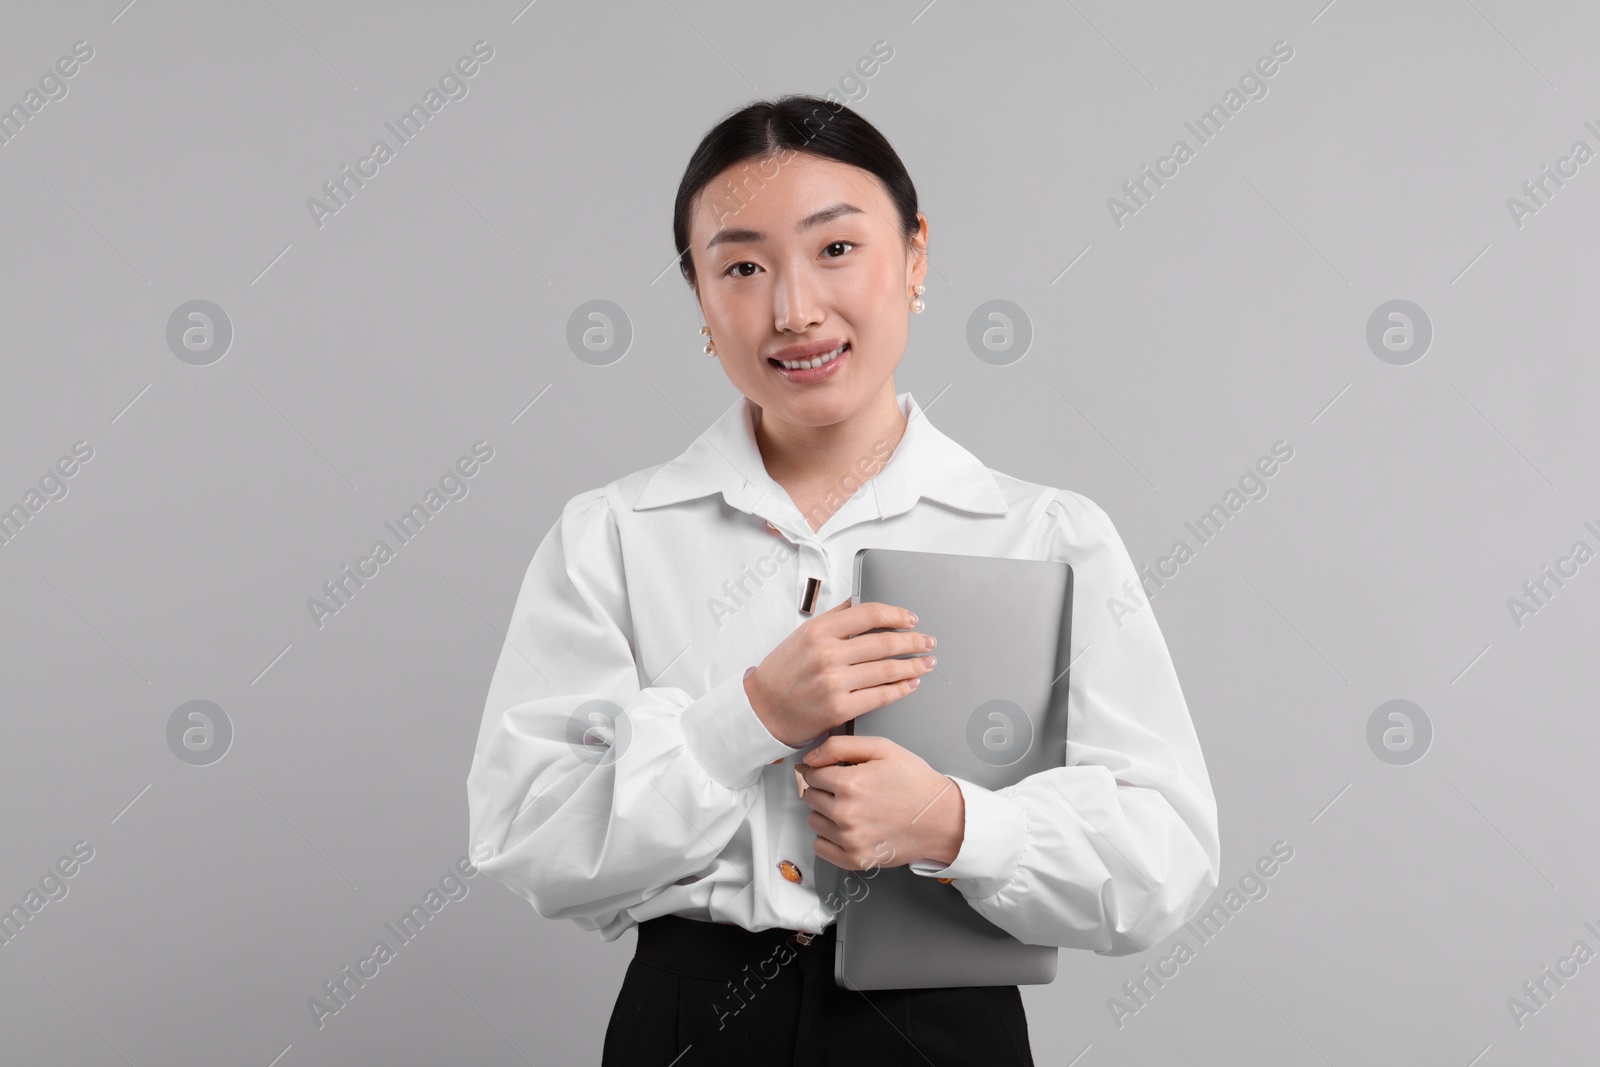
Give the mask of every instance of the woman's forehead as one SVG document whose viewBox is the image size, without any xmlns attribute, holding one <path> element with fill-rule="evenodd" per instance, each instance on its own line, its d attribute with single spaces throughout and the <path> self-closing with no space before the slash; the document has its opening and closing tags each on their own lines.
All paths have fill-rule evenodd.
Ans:
<svg viewBox="0 0 1600 1067">
<path fill-rule="evenodd" d="M 693 217 L 698 247 L 707 248 L 733 239 L 745 244 L 800 236 L 813 227 L 842 218 L 869 225 L 873 217 L 883 218 L 887 196 L 874 178 L 854 166 L 800 154 L 780 166 L 775 159 L 755 160 L 731 167 L 706 186 Z"/>
</svg>

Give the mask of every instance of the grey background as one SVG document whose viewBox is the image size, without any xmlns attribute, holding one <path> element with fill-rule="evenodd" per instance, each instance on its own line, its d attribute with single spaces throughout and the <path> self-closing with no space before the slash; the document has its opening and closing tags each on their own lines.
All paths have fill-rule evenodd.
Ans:
<svg viewBox="0 0 1600 1067">
<path fill-rule="evenodd" d="M 737 395 L 700 346 L 698 309 L 671 264 L 670 201 L 693 144 L 727 110 L 783 91 L 840 92 L 885 131 L 909 165 L 931 225 L 929 287 L 898 377 L 946 432 L 1000 471 L 1086 494 L 1108 510 L 1138 564 L 1152 563 L 1278 439 L 1295 455 L 1154 600 L 1206 754 L 1220 807 L 1225 890 L 1282 840 L 1295 857 L 1191 960 L 1119 1029 L 1106 1002 L 1172 946 L 1121 959 L 1068 952 L 1056 984 L 1024 989 L 1038 1063 L 1508 1064 L 1576 1062 L 1594 1046 L 1600 963 L 1590 962 L 1519 1029 L 1506 1002 L 1600 924 L 1600 869 L 1593 848 L 1598 563 L 1590 562 L 1520 628 L 1506 602 L 1600 522 L 1593 323 L 1600 161 L 1590 163 L 1519 229 L 1505 203 L 1600 121 L 1600 9 L 1492 0 L 983 5 L 658 3 L 232 4 L 5 4 L 0 103 L 16 102 L 79 39 L 96 54 L 0 154 L 1 504 L 8 508 L 81 439 L 95 456 L 0 554 L 5 714 L 0 776 L 0 902 L 9 908 L 79 839 L 95 854 L 0 955 L 0 1061 L 31 1064 L 593 1063 L 632 946 L 553 923 L 482 875 L 319 1031 L 306 1004 L 466 853 L 465 777 L 493 664 L 526 562 L 570 495 L 675 455 Z M 481 438 L 495 458 L 346 608 L 317 628 L 305 604 Z M 304 205 L 481 38 L 496 51 L 456 99 L 319 230 Z M 1255 99 L 1120 230 L 1105 204 L 1280 39 L 1295 51 Z M 568 315 L 594 298 L 617 302 L 635 331 L 625 358 L 597 368 L 567 349 Z M 1393 367 L 1366 346 L 1367 317 L 1393 298 L 1423 307 L 1436 335 L 1421 361 Z M 168 316 L 194 298 L 221 305 L 235 330 L 225 358 L 197 368 L 167 348 Z M 167 747 L 167 719 L 190 699 L 215 701 L 235 730 L 225 759 L 191 767 Z M 1024 359 L 995 367 L 966 347 L 968 316 L 995 298 L 1024 308 L 1035 335 Z M 1368 717 L 1389 699 L 1414 700 L 1433 725 L 1425 758 L 1394 767 L 1367 746 Z M 839 86 L 877 39 L 895 51 L 873 78 Z"/>
</svg>

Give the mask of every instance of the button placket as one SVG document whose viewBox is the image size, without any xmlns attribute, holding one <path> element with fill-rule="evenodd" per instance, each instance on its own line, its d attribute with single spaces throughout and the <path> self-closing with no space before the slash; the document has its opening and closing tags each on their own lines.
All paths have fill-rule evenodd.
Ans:
<svg viewBox="0 0 1600 1067">
<path fill-rule="evenodd" d="M 781 820 L 774 838 L 776 857 L 770 869 L 773 875 L 796 887 L 816 893 L 808 884 L 802 866 L 794 857 L 801 856 L 816 859 L 812 847 L 814 835 L 805 819 L 806 805 L 796 799 L 797 793 L 789 791 L 786 773 L 779 788 L 784 796 L 783 807 L 792 813 Z M 824 604 L 823 591 L 831 586 L 826 554 L 814 540 L 797 540 L 766 519 L 763 526 L 771 535 L 788 541 L 800 557 L 796 572 L 793 604 L 798 616 L 810 616 Z M 796 943 L 805 945 L 815 936 L 804 931 L 795 931 L 791 936 Z M 809 588 L 811 613 L 806 611 Z M 781 756 L 773 764 L 786 762 Z"/>
</svg>

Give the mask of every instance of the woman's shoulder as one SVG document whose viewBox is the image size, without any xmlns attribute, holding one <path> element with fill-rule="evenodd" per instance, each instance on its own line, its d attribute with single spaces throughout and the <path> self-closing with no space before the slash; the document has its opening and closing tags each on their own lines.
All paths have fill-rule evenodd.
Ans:
<svg viewBox="0 0 1600 1067">
<path fill-rule="evenodd" d="M 993 471 L 1008 500 L 1014 501 L 1013 513 L 1024 528 L 1020 533 L 1038 559 L 1069 560 L 1090 569 L 1095 561 L 1112 561 L 1115 566 L 1128 566 L 1128 554 L 1120 533 L 1105 509 L 1083 492 L 1061 487 L 1029 482 Z"/>
<path fill-rule="evenodd" d="M 562 523 L 578 523 L 591 524 L 598 521 L 611 520 L 612 504 L 610 497 L 610 484 L 580 491 L 568 497 L 562 505 L 559 518 Z"/>
<path fill-rule="evenodd" d="M 1100 505 L 1083 493 L 1070 489 L 1032 482 L 989 468 L 1009 507 L 1018 513 L 1024 520 L 1080 528 L 1110 524 L 1110 518 Z"/>
<path fill-rule="evenodd" d="M 631 510 L 642 497 L 653 476 L 666 464 L 661 463 L 623 475 L 599 486 L 585 489 L 570 496 L 563 506 L 563 513 L 575 516 L 593 516 L 603 514 L 609 517 Z"/>
<path fill-rule="evenodd" d="M 659 463 L 623 475 L 601 485 L 585 489 L 568 497 L 562 507 L 560 522 L 592 527 L 604 526 L 614 531 L 645 497 L 646 489 L 650 486 L 655 475 L 667 463 Z"/>
</svg>

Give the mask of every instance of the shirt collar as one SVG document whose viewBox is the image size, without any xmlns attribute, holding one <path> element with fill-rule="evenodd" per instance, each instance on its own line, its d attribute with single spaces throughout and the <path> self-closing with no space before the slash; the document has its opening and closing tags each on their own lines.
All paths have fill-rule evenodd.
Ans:
<svg viewBox="0 0 1600 1067">
<path fill-rule="evenodd" d="M 896 395 L 908 425 L 886 464 L 865 485 L 879 519 L 908 511 L 924 496 L 971 513 L 1005 515 L 1009 507 L 996 479 L 978 458 L 936 428 L 909 392 Z M 786 491 L 769 477 L 761 457 L 754 431 L 755 406 L 742 395 L 678 457 L 656 468 L 632 508 L 638 511 L 721 492 L 731 507 L 752 514 L 770 498 L 798 515 Z"/>
</svg>

